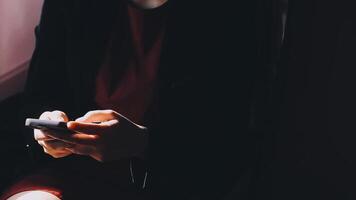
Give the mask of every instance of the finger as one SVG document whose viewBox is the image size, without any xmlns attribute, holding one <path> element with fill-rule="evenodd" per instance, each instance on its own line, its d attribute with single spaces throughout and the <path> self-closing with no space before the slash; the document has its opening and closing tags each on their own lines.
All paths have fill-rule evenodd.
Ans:
<svg viewBox="0 0 356 200">
<path fill-rule="evenodd" d="M 39 119 L 44 120 L 50 120 L 50 118 L 51 112 L 47 111 L 43 113 L 42 113 L 39 118 Z"/>
<path fill-rule="evenodd" d="M 80 155 L 91 155 L 94 151 L 94 149 L 92 147 L 83 145 L 77 145 L 77 146 L 69 148 L 66 148 L 66 150 L 70 151 L 72 153 Z"/>
<path fill-rule="evenodd" d="M 65 148 L 73 147 L 74 145 L 70 143 L 66 143 L 62 141 L 58 140 L 51 140 L 49 141 L 39 141 L 38 143 L 43 147 L 49 150 L 56 151 L 61 151 L 65 150 Z"/>
<path fill-rule="evenodd" d="M 104 132 L 108 129 L 114 125 L 118 124 L 118 120 L 117 119 L 113 119 L 113 120 L 103 122 L 99 124 L 87 123 L 78 122 L 74 122 L 72 121 L 67 123 L 67 125 L 68 129 L 73 131 L 87 134 L 95 135 L 99 135 L 99 134 Z"/>
<path fill-rule="evenodd" d="M 58 133 L 54 132 L 48 132 L 47 135 L 55 139 L 68 143 L 75 144 L 88 145 L 92 145 L 96 143 L 98 138 L 98 136 L 96 135 L 90 135 L 81 133 L 65 134 Z"/>
<path fill-rule="evenodd" d="M 68 121 L 68 117 L 67 116 L 64 112 L 56 110 L 52 112 L 51 111 L 51 116 L 50 114 L 51 120 L 62 121 L 66 122 Z"/>
<path fill-rule="evenodd" d="M 51 112 L 47 111 L 41 114 L 42 115 L 38 118 L 45 120 L 49 120 L 64 121 L 68 121 L 68 117 L 67 116 L 64 112 L 56 110 L 56 111 Z"/>
<path fill-rule="evenodd" d="M 46 131 L 43 131 L 38 129 L 34 129 L 34 139 L 37 141 L 44 141 L 49 140 L 53 140 L 55 139 L 51 137 L 46 134 Z"/>
<path fill-rule="evenodd" d="M 59 151 L 54 151 L 44 148 L 43 147 L 43 151 L 47 154 L 48 154 L 53 157 L 55 158 L 59 158 L 67 156 L 73 153 L 67 150 Z"/>
<path fill-rule="evenodd" d="M 81 122 L 87 123 L 94 122 L 99 122 L 108 121 L 117 118 L 119 114 L 116 112 L 112 110 L 96 110 L 94 111 L 90 111 L 84 115 L 84 116 L 77 119 L 76 121 Z"/>
<path fill-rule="evenodd" d="M 49 155 L 56 157 L 56 155 L 62 155 L 66 154 L 67 155 L 72 153 L 72 152 L 66 149 L 60 150 L 54 150 L 43 147 L 43 151 L 47 154 L 51 154 Z"/>
<path fill-rule="evenodd" d="M 64 152 L 66 153 L 59 153 L 58 155 L 58 153 L 51 155 L 52 157 L 56 158 L 60 158 L 65 157 L 73 153 L 69 151 Z"/>
</svg>

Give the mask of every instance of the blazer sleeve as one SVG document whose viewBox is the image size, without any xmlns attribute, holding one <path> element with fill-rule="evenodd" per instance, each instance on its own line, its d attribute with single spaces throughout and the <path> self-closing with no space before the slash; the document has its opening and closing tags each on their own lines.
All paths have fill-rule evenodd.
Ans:
<svg viewBox="0 0 356 200">
<path fill-rule="evenodd" d="M 31 60 L 26 84 L 24 94 L 24 99 L 23 112 L 21 113 L 23 120 L 29 117 L 34 118 L 38 118 L 42 112 L 50 110 L 60 110 L 66 107 L 67 97 L 66 93 L 67 83 L 68 85 L 66 70 L 66 28 L 65 17 L 64 0 L 45 0 L 43 5 L 41 17 L 39 25 L 35 28 L 36 42 L 36 46 Z M 29 147 L 30 151 L 38 152 L 39 148 L 33 137 L 33 131 L 28 129 L 24 129 L 25 137 L 27 141 L 27 147 Z M 34 154 L 32 157 L 36 157 Z"/>
</svg>

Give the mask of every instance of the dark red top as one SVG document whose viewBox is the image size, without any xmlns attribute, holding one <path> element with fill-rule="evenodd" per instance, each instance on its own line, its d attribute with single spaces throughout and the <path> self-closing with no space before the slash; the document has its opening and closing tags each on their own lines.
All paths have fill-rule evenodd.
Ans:
<svg viewBox="0 0 356 200">
<path fill-rule="evenodd" d="M 123 17 L 114 28 L 110 42 L 108 46 L 108 54 L 98 74 L 96 82 L 96 95 L 95 100 L 99 108 L 104 109 L 112 109 L 122 114 L 137 123 L 141 123 L 146 112 L 152 104 L 161 52 L 161 48 L 164 35 L 165 17 L 166 4 L 156 9 L 144 10 L 136 7 L 131 4 L 127 4 L 127 18 Z"/>
</svg>

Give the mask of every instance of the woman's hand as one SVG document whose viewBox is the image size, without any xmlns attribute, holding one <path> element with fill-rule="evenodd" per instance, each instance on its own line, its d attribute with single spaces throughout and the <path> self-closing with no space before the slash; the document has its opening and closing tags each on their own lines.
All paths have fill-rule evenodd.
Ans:
<svg viewBox="0 0 356 200">
<path fill-rule="evenodd" d="M 87 112 L 87 114 L 75 121 L 68 122 L 67 127 L 76 133 L 69 135 L 59 134 L 54 132 L 48 133 L 48 136 L 62 141 L 72 146 L 65 147 L 65 149 L 75 154 L 91 156 L 93 158 L 99 161 L 110 161 L 133 156 L 138 156 L 142 154 L 146 147 L 148 139 L 145 127 L 138 125 L 116 112 L 111 110 L 99 110 Z"/>
<path fill-rule="evenodd" d="M 34 132 L 34 137 L 37 142 L 43 147 L 44 152 L 50 155 L 55 158 L 59 158 L 67 156 L 71 154 L 72 154 L 72 152 L 65 148 L 70 147 L 74 146 L 73 145 L 54 138 L 50 136 L 51 134 L 50 132 L 37 129 L 35 129 Z M 44 112 L 40 117 L 40 119 L 45 120 L 62 121 L 66 122 L 68 121 L 68 117 L 67 116 L 64 112 L 58 111 L 55 111 L 51 112 Z"/>
</svg>

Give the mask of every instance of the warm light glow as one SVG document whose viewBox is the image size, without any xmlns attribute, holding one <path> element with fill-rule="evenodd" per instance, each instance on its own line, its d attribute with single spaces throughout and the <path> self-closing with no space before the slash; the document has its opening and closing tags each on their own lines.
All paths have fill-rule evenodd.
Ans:
<svg viewBox="0 0 356 200">
<path fill-rule="evenodd" d="M 25 191 L 12 196 L 7 200 L 60 200 L 59 198 L 52 194 L 47 192 L 41 191 Z"/>
<path fill-rule="evenodd" d="M 133 2 L 137 4 L 140 7 L 147 9 L 151 9 L 159 7 L 167 2 L 169 0 L 133 0 Z"/>
</svg>

